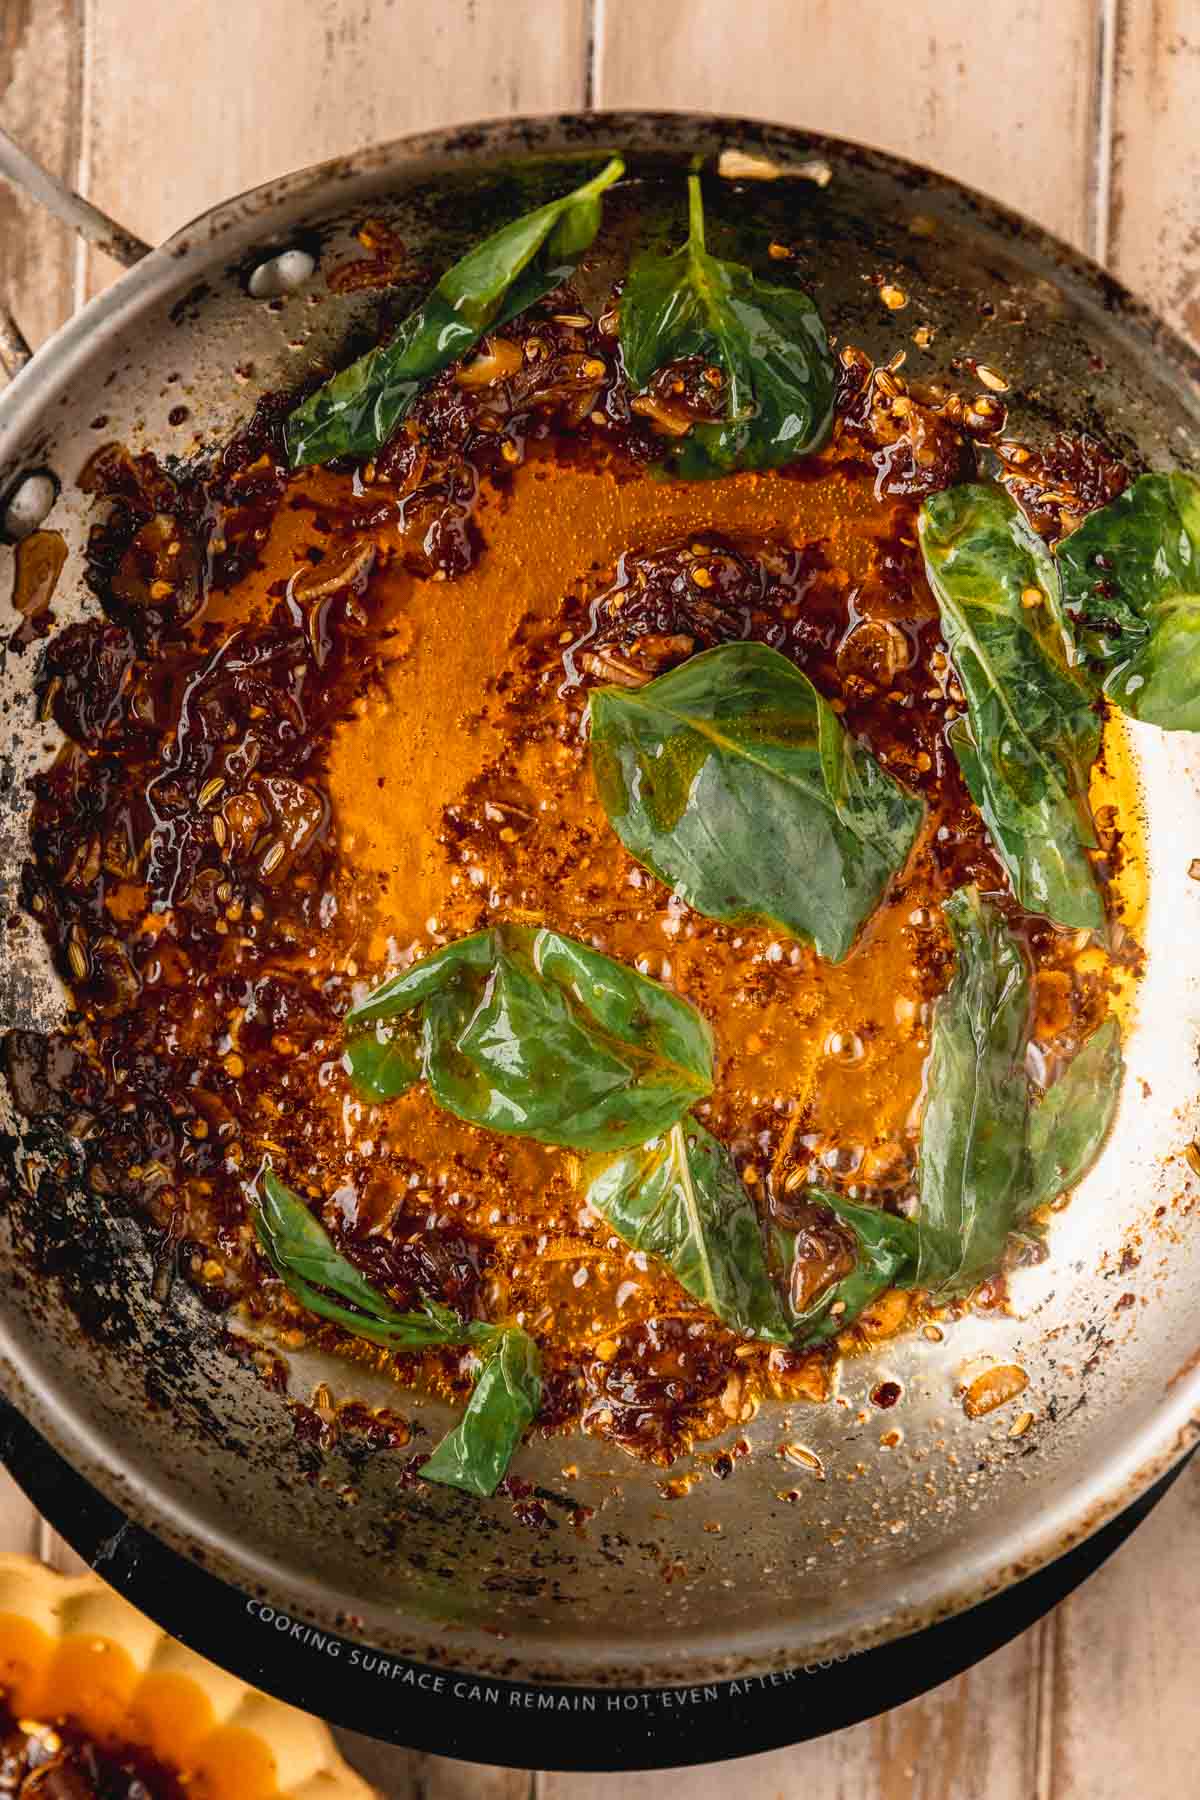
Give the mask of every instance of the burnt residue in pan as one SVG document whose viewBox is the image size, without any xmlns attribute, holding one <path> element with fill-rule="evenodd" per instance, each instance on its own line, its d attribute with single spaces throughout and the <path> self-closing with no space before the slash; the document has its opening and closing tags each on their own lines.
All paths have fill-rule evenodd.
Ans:
<svg viewBox="0 0 1200 1800">
<path fill-rule="evenodd" d="M 39 664 L 38 705 L 68 739 L 52 767 L 38 778 L 23 902 L 42 927 L 74 1007 L 56 1039 L 12 1033 L 7 1054 L 19 1109 L 70 1148 L 40 1177 L 38 1267 L 58 1274 L 88 1330 L 115 1341 L 135 1323 L 105 1260 L 126 1240 L 95 1220 L 136 1215 L 146 1227 L 154 1297 L 165 1304 L 182 1278 L 217 1322 L 271 1326 L 288 1345 L 336 1342 L 266 1279 L 248 1219 L 247 1187 L 265 1154 L 304 1173 L 344 1250 L 402 1305 L 423 1293 L 484 1316 L 500 1292 L 518 1316 L 559 1319 L 548 1341 L 543 1427 L 585 1426 L 658 1463 L 752 1415 L 764 1393 L 817 1400 L 828 1394 L 831 1351 L 751 1350 L 699 1312 L 662 1272 L 619 1265 L 597 1224 L 567 1223 L 571 1203 L 560 1173 L 542 1176 L 481 1135 L 413 1125 L 364 1178 L 342 1153 L 346 1094 L 338 1057 L 340 1021 L 390 903 L 385 874 L 358 870 L 344 830 L 347 733 L 386 701 L 389 666 L 410 654 L 419 595 L 446 597 L 491 554 L 480 519 L 496 537 L 529 501 L 517 480 L 585 485 L 597 471 L 625 486 L 639 482 L 680 409 L 701 416 L 712 397 L 703 370 L 682 364 L 641 400 L 629 395 L 615 346 L 616 311 L 563 288 L 427 389 L 406 426 L 360 471 L 290 476 L 279 433 L 295 395 L 269 396 L 233 440 L 188 468 L 105 444 L 90 457 L 80 482 L 98 505 L 86 559 L 100 614 L 50 637 Z M 938 825 L 894 904 L 912 915 L 896 953 L 916 960 L 913 1015 L 945 982 L 945 943 L 932 922 L 938 899 L 963 880 L 1002 881 L 942 737 L 956 702 L 914 543 L 920 497 L 971 472 L 979 447 L 1002 443 L 1006 409 L 992 396 L 918 384 L 843 350 L 835 445 L 777 482 L 785 502 L 824 524 L 807 544 L 718 529 L 670 536 L 668 506 L 650 539 L 572 587 L 546 616 L 537 597 L 476 704 L 506 717 L 506 744 L 444 811 L 439 847 L 448 867 L 488 869 L 492 886 L 511 882 L 518 858 L 541 903 L 586 907 L 587 822 L 544 832 L 528 802 L 529 770 L 552 748 L 566 794 L 582 751 L 582 707 L 590 680 L 643 681 L 711 644 L 752 636 L 792 656 L 901 778 L 926 795 Z M 912 1146 L 876 1122 L 865 1159 L 811 1112 L 755 1117 L 733 1086 L 715 1101 L 748 1181 L 774 1158 L 766 1205 L 790 1229 L 805 1229 L 802 1181 L 810 1167 L 901 1206 L 912 1174 Z M 1060 946 L 1030 937 L 1078 1032 L 1103 1000 L 1103 983 L 1074 981 Z M 391 279 L 403 249 L 369 223 L 360 260 L 332 267 L 332 282 L 368 288 Z M 456 1399 L 470 1382 L 459 1351 L 394 1360 L 399 1374 Z M 842 566 L 843 506 L 870 516 L 877 546 L 855 578 Z M 713 927 L 691 953 L 746 981 L 730 930 Z M 515 1191 L 547 1194 L 522 1221 L 492 1204 Z M 486 921 L 467 890 L 457 907 L 462 931 Z M 876 1324 L 885 1335 L 909 1317 L 894 1306 Z M 428 1184 L 448 1141 L 453 1174 Z M 1044 476 L 1066 492 L 1062 456 Z"/>
</svg>

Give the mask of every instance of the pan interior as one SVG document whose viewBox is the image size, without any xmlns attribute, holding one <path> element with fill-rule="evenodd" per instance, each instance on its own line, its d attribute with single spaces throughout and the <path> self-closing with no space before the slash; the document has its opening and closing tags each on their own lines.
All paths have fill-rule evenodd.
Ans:
<svg viewBox="0 0 1200 1800">
<path fill-rule="evenodd" d="M 1036 1565 L 1125 1501 L 1172 1452 L 1192 1408 L 1193 1179 L 1185 1152 L 1196 1134 L 1194 1063 L 1200 1004 L 1200 886 L 1188 873 L 1200 832 L 1200 756 L 1185 738 L 1134 727 L 1150 873 L 1146 971 L 1128 1044 L 1126 1092 L 1112 1141 L 1052 1233 L 1050 1261 L 1016 1279 L 1014 1318 L 964 1319 L 939 1342 L 907 1337 L 842 1368 L 840 1405 L 763 1411 L 739 1431 L 752 1447 L 726 1482 L 706 1475 L 683 1501 L 663 1498 L 661 1476 L 589 1437 L 529 1445 L 519 1474 L 595 1510 L 580 1528 L 564 1506 L 534 1531 L 501 1499 L 483 1506 L 423 1485 L 402 1486 L 386 1455 L 357 1468 L 336 1449 L 317 1469 L 281 1399 L 221 1349 L 215 1324 L 179 1283 L 165 1306 L 152 1297 L 152 1258 L 135 1225 L 79 1192 L 49 1217 L 20 1172 L 27 1152 L 61 1158 L 70 1147 L 12 1118 L 8 1127 L 3 1350 L 8 1391 L 74 1464 L 142 1521 L 237 1584 L 266 1591 L 290 1612 L 419 1657 L 547 1679 L 681 1680 L 783 1666 L 913 1628 Z M 47 466 L 63 484 L 52 518 L 72 553 L 54 610 L 65 623 L 91 518 L 74 481 L 100 435 L 167 455 L 219 440 L 267 394 L 370 318 L 370 300 L 327 290 L 321 273 L 348 251 L 365 216 L 384 217 L 420 262 L 441 266 L 512 205 L 514 166 L 530 156 L 549 187 L 584 153 L 623 148 L 654 212 L 662 175 L 681 170 L 692 151 L 744 145 L 792 165 L 825 163 L 831 176 L 745 184 L 738 199 L 757 229 L 804 241 L 804 277 L 836 337 L 886 359 L 897 337 L 872 275 L 911 295 L 908 316 L 933 328 L 932 370 L 961 355 L 1005 370 L 1013 435 L 1035 443 L 1059 428 L 1095 431 L 1136 466 L 1194 466 L 1198 426 L 1195 389 L 1184 352 L 1090 268 L 952 185 L 843 145 L 713 120 L 602 117 L 486 128 L 414 141 L 262 190 L 189 229 L 65 330 L 9 392 L 0 411 L 0 478 Z M 27 838 L 27 776 L 54 748 L 53 732 L 33 717 L 30 656 L 8 652 L 0 687 L 8 731 L 0 852 L 10 922 L 1 993 L 4 1025 L 52 1027 L 62 1007 L 36 932 L 13 903 Z M 968 1421 L 955 1394 L 964 1367 L 982 1356 L 1026 1370 L 1031 1427 L 1013 1438 L 1011 1411 Z M 293 1358 L 292 1390 L 394 1402 L 394 1390 L 345 1365 Z M 291 245 L 318 258 L 314 278 L 282 299 L 253 299 L 248 272 Z M 881 1418 L 867 1398 L 883 1374 L 904 1386 L 903 1417 Z M 822 1475 L 779 1455 L 796 1438 L 813 1453 Z M 904 1428 L 900 1445 L 880 1442 L 893 1422 Z"/>
</svg>

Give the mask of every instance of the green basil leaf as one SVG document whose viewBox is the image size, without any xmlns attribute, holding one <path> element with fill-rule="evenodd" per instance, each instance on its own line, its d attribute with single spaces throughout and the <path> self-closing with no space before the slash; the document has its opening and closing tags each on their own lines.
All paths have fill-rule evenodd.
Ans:
<svg viewBox="0 0 1200 1800">
<path fill-rule="evenodd" d="M 1011 499 L 1000 487 L 966 484 L 932 495 L 922 504 L 919 527 L 927 575 L 939 604 L 943 633 L 967 702 L 967 718 L 951 727 L 950 739 L 972 797 L 979 806 L 1021 906 L 1065 926 L 1104 930 L 1103 905 L 1086 852 L 1097 844 L 1087 800 L 1089 770 L 1099 751 L 1100 725 L 1063 624 L 1054 563 Z M 1043 596 L 1038 605 L 1023 604 L 1031 593 Z"/>
<path fill-rule="evenodd" d="M 782 465 L 818 448 L 828 434 L 833 415 L 836 371 L 825 328 L 813 301 L 798 289 L 761 281 L 746 266 L 714 257 L 706 249 L 700 176 L 689 176 L 689 232 L 686 244 L 675 252 L 642 251 L 632 263 L 620 304 L 620 343 L 630 386 L 642 389 L 660 367 L 698 355 L 723 370 L 727 410 L 724 421 L 696 425 L 666 452 L 677 474 L 689 479 L 719 476 L 736 469 L 757 469 Z"/>
<path fill-rule="evenodd" d="M 1119 1026 L 1113 1017 L 1101 1025 L 1031 1112 L 1029 1132 L 1030 1184 L 1019 1209 L 1023 1216 L 1075 1186 L 1095 1161 L 1111 1126 L 1120 1092 L 1123 1069 Z"/>
<path fill-rule="evenodd" d="M 521 1437 L 538 1412 L 541 1401 L 540 1357 L 535 1341 L 520 1329 L 498 1330 L 493 1343 L 484 1353 L 484 1363 L 461 1421 L 444 1438 L 420 1471 L 423 1479 L 459 1488 L 478 1497 L 490 1497 L 506 1473 Z"/>
<path fill-rule="evenodd" d="M 957 952 L 957 967 L 951 983 L 934 1008 L 931 1048 L 925 1071 L 925 1104 L 919 1146 L 919 1254 L 917 1284 L 940 1294 L 967 1292 L 997 1264 L 1029 1186 L 1029 1087 L 1024 1064 L 1031 1023 L 1029 966 L 1024 952 L 997 908 L 969 887 L 951 894 L 943 909 Z"/>
<path fill-rule="evenodd" d="M 925 811 L 848 733 L 805 675 L 779 653 L 758 643 L 731 643 L 705 652 L 638 689 L 602 687 L 590 696 L 591 750 L 596 789 L 614 829 L 631 854 L 705 916 L 734 921 L 758 920 L 813 942 L 820 955 L 840 961 L 912 847 Z"/>
<path fill-rule="evenodd" d="M 443 1304 L 425 1299 L 420 1313 L 402 1313 L 343 1256 L 300 1198 L 279 1181 L 267 1163 L 256 1187 L 255 1223 L 260 1243 L 272 1268 L 302 1305 L 355 1335 L 396 1351 L 417 1351 L 438 1346 L 473 1345 L 485 1361 L 463 1418 L 441 1443 L 421 1472 L 425 1479 L 460 1487 L 483 1497 L 492 1494 L 507 1469 L 513 1450 L 541 1404 L 540 1362 L 536 1343 L 521 1330 L 500 1328 L 481 1321 L 465 1321 Z M 333 1294 L 352 1304 L 340 1305 Z"/>
<path fill-rule="evenodd" d="M 344 1059 L 347 1070 L 358 1093 L 369 1102 L 376 1103 L 400 1097 L 421 1079 L 421 1062 L 419 1042 L 408 1021 L 403 1019 L 390 1024 L 380 1022 L 370 1025 L 347 1042 Z"/>
<path fill-rule="evenodd" d="M 1123 1071 L 1117 1020 L 1106 1020 L 1037 1105 L 1032 1107 L 1025 1060 L 1031 1021 L 1029 969 L 1024 952 L 996 907 L 970 888 L 957 891 L 944 905 L 958 957 L 954 980 L 935 1006 L 919 1152 L 919 1209 L 914 1220 L 898 1218 L 818 1189 L 811 1198 L 830 1208 L 856 1239 L 856 1262 L 850 1273 L 821 1292 L 802 1314 L 791 1309 L 799 1342 L 815 1342 L 837 1335 L 887 1288 L 922 1288 L 938 1299 L 968 1292 L 1000 1265 L 1007 1239 L 1031 1211 L 1077 1184 L 1098 1155 L 1115 1111 Z M 790 1263 L 799 1248 L 795 1235 L 777 1232 L 776 1241 Z"/>
<path fill-rule="evenodd" d="M 267 1163 L 256 1184 L 254 1218 L 258 1238 L 269 1263 L 294 1296 L 312 1312 L 369 1341 L 400 1351 L 487 1340 L 494 1328 L 478 1321 L 463 1321 L 451 1308 L 432 1300 L 423 1300 L 420 1313 L 402 1313 L 341 1253 L 302 1200 L 281 1182 Z"/>
<path fill-rule="evenodd" d="M 368 1025 L 398 1020 L 418 1011 L 434 995 L 451 993 L 460 987 L 476 987 L 490 972 L 498 947 L 491 931 L 484 931 L 452 942 L 380 984 L 366 999 L 349 1010 L 344 1020 L 344 1028 L 349 1038 Z"/>
<path fill-rule="evenodd" d="M 1073 618 L 1087 656 L 1103 674 L 1105 692 L 1132 717 L 1170 729 L 1200 730 L 1200 486 L 1194 478 L 1174 472 L 1142 475 L 1112 502 L 1092 514 L 1057 547 L 1067 609 Z"/>
<path fill-rule="evenodd" d="M 603 193 L 624 174 L 623 160 L 614 156 L 599 174 L 566 196 L 525 215 L 488 237 L 447 270 L 425 301 L 402 322 L 392 339 L 355 361 L 306 399 L 288 418 L 285 434 L 286 453 L 293 468 L 349 455 L 369 456 L 382 446 L 401 424 L 422 385 L 472 349 L 487 331 L 508 321 L 560 284 L 599 230 Z"/>
<path fill-rule="evenodd" d="M 692 1118 L 683 1119 L 665 1134 L 590 1171 L 586 1200 L 629 1246 L 664 1260 L 684 1289 L 732 1328 L 778 1344 L 790 1341 L 791 1333 L 767 1266 L 762 1229 L 756 1209 L 739 1176 L 730 1152 Z"/>
<path fill-rule="evenodd" d="M 457 1116 L 492 1130 L 584 1150 L 614 1150 L 639 1144 L 669 1128 L 713 1087 L 713 1048 L 710 1027 L 688 1002 L 607 956 L 555 932 L 504 925 L 453 943 L 388 981 L 346 1017 L 352 1047 L 362 1027 L 420 1012 L 420 1070 L 438 1104 Z"/>
<path fill-rule="evenodd" d="M 826 1341 L 848 1327 L 887 1289 L 915 1287 L 920 1255 L 920 1233 L 916 1222 L 885 1212 L 880 1208 L 858 1204 L 823 1189 L 804 1190 L 804 1196 L 828 1208 L 851 1235 L 855 1243 L 856 1264 L 848 1274 L 824 1288 L 801 1312 L 790 1308 L 795 1339 L 804 1344 Z M 796 1234 L 779 1232 L 778 1236 L 790 1267 L 800 1240 Z"/>
</svg>

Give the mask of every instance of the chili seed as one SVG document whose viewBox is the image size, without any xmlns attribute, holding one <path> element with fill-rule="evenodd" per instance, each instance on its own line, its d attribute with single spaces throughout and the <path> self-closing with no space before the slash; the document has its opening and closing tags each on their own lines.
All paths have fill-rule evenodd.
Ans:
<svg viewBox="0 0 1200 1800">
<path fill-rule="evenodd" d="M 824 1479 L 825 1473 L 823 1462 L 817 1454 L 807 1446 L 794 1442 L 789 1442 L 780 1446 L 778 1454 L 794 1465 L 809 1469 L 820 1479 Z"/>
</svg>

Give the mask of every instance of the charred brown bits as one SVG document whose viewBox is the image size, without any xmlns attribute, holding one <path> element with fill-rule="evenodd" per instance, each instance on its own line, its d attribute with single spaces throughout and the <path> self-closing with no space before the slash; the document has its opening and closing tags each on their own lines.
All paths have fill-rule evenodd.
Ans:
<svg viewBox="0 0 1200 1800">
<path fill-rule="evenodd" d="M 176 473 L 110 444 L 95 453 L 82 477 L 98 508 L 86 559 L 100 614 L 49 639 L 37 678 L 38 703 L 69 741 L 38 782 L 23 901 L 40 921 L 74 1006 L 60 1039 L 13 1033 L 7 1049 L 20 1107 L 30 1118 L 56 1118 L 76 1145 L 91 1192 L 147 1218 L 164 1296 L 177 1269 L 217 1311 L 241 1299 L 292 1332 L 312 1329 L 268 1280 L 251 1243 L 244 1186 L 266 1152 L 312 1177 L 308 1192 L 348 1254 L 402 1306 L 425 1294 L 480 1315 L 509 1250 L 461 1225 L 448 1199 L 492 1181 L 511 1187 L 504 1145 L 446 1156 L 442 1192 L 394 1141 L 377 1145 L 378 1173 L 342 1178 L 339 1041 L 365 918 L 376 904 L 337 851 L 325 779 L 331 737 L 365 707 L 404 638 L 405 618 L 389 613 L 383 571 L 411 582 L 454 582 L 484 551 L 477 520 L 482 483 L 503 493 L 530 456 L 597 464 L 635 481 L 670 433 L 721 411 L 721 372 L 692 362 L 661 373 L 646 396 L 630 396 L 621 376 L 613 306 L 595 318 L 563 288 L 432 384 L 374 463 L 312 482 L 288 477 L 279 437 L 292 397 L 268 398 L 238 435 L 199 465 Z M 944 729 L 961 704 L 920 567 L 912 522 L 921 495 L 971 472 L 975 444 L 1003 428 L 1002 402 L 985 413 L 947 392 L 917 389 L 845 352 L 841 428 L 831 449 L 789 476 L 798 486 L 844 466 L 872 487 L 881 520 L 868 574 L 852 582 L 827 544 L 744 540 L 715 530 L 627 551 L 598 596 L 569 596 L 557 618 L 528 624 L 517 678 L 499 698 L 515 722 L 509 751 L 442 821 L 442 846 L 452 866 L 482 851 L 578 880 L 573 833 L 541 828 L 517 755 L 540 732 L 575 731 L 591 680 L 642 682 L 713 644 L 755 637 L 793 658 L 901 779 L 924 793 L 937 820 L 896 900 L 912 909 L 906 938 L 930 998 L 945 983 L 945 945 L 928 908 L 956 882 L 1001 880 L 945 745 Z M 553 1430 L 577 1421 L 657 1463 L 751 1415 L 756 1381 L 737 1341 L 704 1318 L 654 1310 L 604 1337 L 549 1346 L 543 1423 Z M 335 274 L 343 287 L 414 278 L 403 247 L 374 225 L 364 235 L 367 260 Z M 881 1204 L 901 1205 L 910 1171 L 899 1149 L 866 1168 L 821 1162 L 823 1180 L 865 1184 Z M 792 1397 L 825 1393 L 827 1359 L 779 1351 L 765 1355 L 766 1385 Z M 782 1221 L 810 1236 L 813 1268 L 840 1257 L 789 1180 L 767 1195 Z M 50 552 L 25 575 L 25 643 L 49 624 Z M 832 1154 L 802 1109 L 785 1129 L 798 1178 Z M 1086 477 L 1065 450 L 1036 470 L 1039 494 L 1084 494 Z M 736 1124 L 746 1165 L 779 1123 L 748 1106 Z M 470 1373 L 458 1352 L 420 1371 L 448 1392 L 465 1393 Z M 288 523 L 303 550 L 276 566 L 271 535 Z"/>
</svg>

